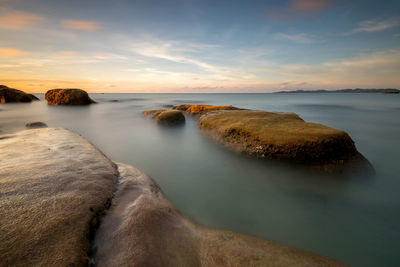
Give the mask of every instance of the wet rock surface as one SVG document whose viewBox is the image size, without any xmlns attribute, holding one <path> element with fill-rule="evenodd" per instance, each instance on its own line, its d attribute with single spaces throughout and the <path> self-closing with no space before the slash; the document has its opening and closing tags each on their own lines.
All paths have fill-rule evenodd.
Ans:
<svg viewBox="0 0 400 267">
<path fill-rule="evenodd" d="M 120 175 L 120 182 L 111 207 L 104 218 L 96 234 L 93 251 L 95 251 L 94 260 L 96 266 L 346 266 L 334 260 L 308 252 L 256 238 L 227 231 L 208 228 L 195 223 L 181 214 L 164 196 L 158 185 L 148 176 L 132 166 L 118 163 Z"/>
<path fill-rule="evenodd" d="M 116 166 L 98 150 L 82 137 L 65 129 L 55 128 L 42 128 L 18 132 L 0 137 L 0 266 L 86 266 L 89 260 L 88 256 L 89 242 L 99 218 L 110 203 L 118 176 L 118 172 Z"/>
<path fill-rule="evenodd" d="M 47 100 L 49 105 L 87 105 L 95 103 L 97 103 L 89 97 L 88 93 L 83 90 L 79 89 L 54 89 L 47 91 L 45 95 L 45 99 Z"/>
<path fill-rule="evenodd" d="M 360 168 L 373 169 L 370 164 L 357 150 L 353 141 L 346 132 L 332 128 L 319 124 L 306 122 L 300 118 L 297 114 L 291 113 L 276 113 L 272 112 L 243 110 L 244 111 L 219 111 L 208 113 L 200 117 L 198 125 L 200 129 L 221 143 L 234 150 L 245 154 L 259 158 L 266 158 L 282 160 L 286 160 L 303 164 L 315 165 L 327 170 L 340 171 L 355 167 Z"/>
<path fill-rule="evenodd" d="M 20 90 L 10 88 L 4 85 L 0 85 L 0 103 L 4 104 L 7 103 L 19 103 L 17 102 L 26 103 L 31 102 L 39 99 L 35 96 L 31 94 L 28 94 Z"/>
<path fill-rule="evenodd" d="M 184 111 L 192 115 L 197 115 L 204 114 L 208 112 L 220 110 L 241 110 L 243 109 L 232 106 L 223 106 L 205 105 L 201 104 L 195 105 L 181 104 L 183 105 L 175 106 L 174 109 Z"/>
<path fill-rule="evenodd" d="M 185 118 L 181 110 L 149 110 L 142 113 L 146 116 L 151 116 L 159 125 L 172 126 L 181 125 L 185 123 Z"/>
</svg>

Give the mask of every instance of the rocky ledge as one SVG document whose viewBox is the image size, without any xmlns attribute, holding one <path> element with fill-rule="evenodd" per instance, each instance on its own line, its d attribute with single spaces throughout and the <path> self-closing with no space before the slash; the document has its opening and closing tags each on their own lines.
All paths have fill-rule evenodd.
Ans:
<svg viewBox="0 0 400 267">
<path fill-rule="evenodd" d="M 16 103 L 20 102 L 25 103 L 34 101 L 39 99 L 35 96 L 31 94 L 28 94 L 20 90 L 10 88 L 4 85 L 0 85 L 0 102 L 1 104 L 10 103 Z"/>
<path fill-rule="evenodd" d="M 47 91 L 45 95 L 45 99 L 47 100 L 49 105 L 88 105 L 96 102 L 91 99 L 86 91 L 79 89 L 53 89 L 48 91 Z"/>
<path fill-rule="evenodd" d="M 200 117 L 198 125 L 206 133 L 221 143 L 234 150 L 245 154 L 259 158 L 266 158 L 291 161 L 309 165 L 314 165 L 322 168 L 326 170 L 343 171 L 351 169 L 364 169 L 372 172 L 372 167 L 368 161 L 358 152 L 352 139 L 346 132 L 325 126 L 321 124 L 306 122 L 296 114 L 292 113 L 279 113 L 260 111 L 243 110 L 241 111 L 220 111 L 208 113 Z"/>
<path fill-rule="evenodd" d="M 192 115 L 199 115 L 204 114 L 208 112 L 222 110 L 242 110 L 242 109 L 232 106 L 222 106 L 206 105 L 200 104 L 202 105 L 195 105 L 181 104 L 183 105 L 175 106 L 174 109 L 184 111 Z"/>
<path fill-rule="evenodd" d="M 0 250 L 1 266 L 85 266 L 88 262 L 89 241 L 100 216 L 108 206 L 113 195 L 118 177 L 117 166 L 82 137 L 67 130 L 56 128 L 42 128 L 22 131 L 11 135 L 4 135 L 0 137 L 0 242 Z"/>
<path fill-rule="evenodd" d="M 181 214 L 164 196 L 158 185 L 149 177 L 134 167 L 121 164 L 117 166 L 81 136 L 61 128 L 42 128 L 22 131 L 11 135 L 0 136 L 0 229 L 0 247 L 1 265 L 8 266 L 86 266 L 91 263 L 100 266 L 272 266 L 345 266 L 334 260 L 308 252 L 248 236 L 226 231 L 207 228 L 195 223 Z M 100 224 L 98 218 L 105 214 Z"/>
<path fill-rule="evenodd" d="M 185 123 L 185 118 L 181 110 L 149 110 L 142 113 L 146 116 L 150 116 L 157 121 L 157 124 L 170 126 L 181 125 Z"/>
</svg>

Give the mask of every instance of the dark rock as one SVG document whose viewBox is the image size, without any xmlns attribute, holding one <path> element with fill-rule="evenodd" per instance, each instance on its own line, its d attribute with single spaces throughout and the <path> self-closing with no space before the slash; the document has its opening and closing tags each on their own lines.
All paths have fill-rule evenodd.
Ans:
<svg viewBox="0 0 400 267">
<path fill-rule="evenodd" d="M 0 85 L 0 103 L 4 104 L 5 103 L 19 103 L 17 102 L 27 103 L 32 101 L 39 100 L 37 97 L 31 94 L 28 94 L 20 90 L 15 89 L 2 85 Z"/>
<path fill-rule="evenodd" d="M 83 90 L 79 89 L 53 89 L 48 91 L 47 91 L 45 95 L 45 98 L 48 102 L 48 104 L 53 105 L 86 105 L 91 104 L 96 102 L 91 99 L 88 94 L 88 93 Z"/>
<path fill-rule="evenodd" d="M 41 122 L 31 122 L 29 123 L 28 123 L 25 125 L 27 129 L 28 128 L 43 128 L 48 127 L 45 123 Z"/>
</svg>

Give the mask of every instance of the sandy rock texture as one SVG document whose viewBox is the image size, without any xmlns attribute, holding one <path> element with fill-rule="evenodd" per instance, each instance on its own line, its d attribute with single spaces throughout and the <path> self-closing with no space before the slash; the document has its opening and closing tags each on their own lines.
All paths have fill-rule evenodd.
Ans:
<svg viewBox="0 0 400 267">
<path fill-rule="evenodd" d="M 93 251 L 95 251 L 94 260 L 97 266 L 216 266 L 346 266 L 334 260 L 308 252 L 248 236 L 226 231 L 212 229 L 198 225 L 181 214 L 164 196 L 158 185 L 148 176 L 132 166 L 122 164 L 118 164 L 121 177 L 119 186 L 110 209 L 104 218 L 96 234 Z"/>
<path fill-rule="evenodd" d="M 147 110 L 142 113 L 146 116 L 150 116 L 154 119 L 155 119 L 158 124 L 168 126 L 181 125 L 185 123 L 185 118 L 181 110 Z"/>
<path fill-rule="evenodd" d="M 20 90 L 10 88 L 4 85 L 0 85 L 0 102 L 1 104 L 10 103 L 16 103 L 20 102 L 24 103 L 39 100 L 37 97 L 31 94 L 28 94 Z"/>
<path fill-rule="evenodd" d="M 197 105 L 193 105 L 184 104 L 174 107 L 174 109 L 184 111 L 192 115 L 195 115 L 204 114 L 211 111 L 224 110 L 242 110 L 242 109 L 232 106 L 223 106 L 205 105 L 201 104 Z"/>
<path fill-rule="evenodd" d="M 86 266 L 89 260 L 88 256 L 89 242 L 100 217 L 111 201 L 118 177 L 116 165 L 82 137 L 72 132 L 59 128 L 42 128 L 22 131 L 12 134 L 0 136 L 0 266 Z"/>
<path fill-rule="evenodd" d="M 45 95 L 45 99 L 47 100 L 49 105 L 86 105 L 91 104 L 96 102 L 91 99 L 86 91 L 79 89 L 54 89 L 47 91 Z"/>
<path fill-rule="evenodd" d="M 199 122 L 199 128 L 221 143 L 236 151 L 260 158 L 267 158 L 292 161 L 304 164 L 314 164 L 326 169 L 339 170 L 346 169 L 352 165 L 359 167 L 372 168 L 368 161 L 358 152 L 352 139 L 346 132 L 315 123 L 306 122 L 296 114 L 292 113 L 276 113 L 272 112 L 243 110 L 244 111 L 220 111 L 208 113 L 200 117 Z"/>
</svg>

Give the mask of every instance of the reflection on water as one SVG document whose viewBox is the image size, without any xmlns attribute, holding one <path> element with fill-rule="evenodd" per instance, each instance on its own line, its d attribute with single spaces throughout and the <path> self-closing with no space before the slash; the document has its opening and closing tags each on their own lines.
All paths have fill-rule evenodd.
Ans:
<svg viewBox="0 0 400 267">
<path fill-rule="evenodd" d="M 237 231 L 320 253 L 357 266 L 394 266 L 400 262 L 398 241 L 400 237 L 400 197 L 397 191 L 400 185 L 399 172 L 400 148 L 399 135 L 400 95 L 356 94 L 267 94 L 263 95 L 231 94 L 227 95 L 153 94 L 94 94 L 90 96 L 99 104 L 81 107 L 48 106 L 45 101 L 28 104 L 9 104 L 0 106 L 0 132 L 7 133 L 23 129 L 26 122 L 41 121 L 52 127 L 59 126 L 74 130 L 87 138 L 113 160 L 131 164 L 146 172 L 158 182 L 169 199 L 184 213 L 198 222 L 209 226 Z M 235 105 L 239 107 L 275 111 L 296 112 L 305 120 L 324 124 L 347 131 L 353 138 L 360 152 L 370 160 L 376 171 L 376 176 L 372 178 L 315 173 L 295 166 L 264 160 L 257 160 L 233 153 L 198 132 L 195 119 L 188 117 L 184 127 L 172 128 L 159 127 L 152 121 L 143 117 L 140 112 L 147 109 L 156 109 L 184 103 L 198 103 Z"/>
</svg>

